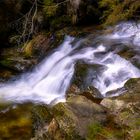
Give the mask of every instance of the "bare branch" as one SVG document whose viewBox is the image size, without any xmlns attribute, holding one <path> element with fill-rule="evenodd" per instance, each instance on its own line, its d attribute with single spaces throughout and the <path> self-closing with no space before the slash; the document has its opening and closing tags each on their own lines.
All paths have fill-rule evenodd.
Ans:
<svg viewBox="0 0 140 140">
<path fill-rule="evenodd" d="M 26 42 L 31 38 L 33 34 L 36 34 L 38 29 L 37 30 L 38 26 L 36 21 L 36 19 L 38 12 L 38 7 L 40 7 L 40 5 L 43 9 L 44 8 L 44 4 L 42 0 L 26 0 L 32 4 L 31 7 L 28 12 L 21 17 L 9 24 L 9 26 L 11 26 L 16 29 L 16 30 L 19 34 L 19 39 L 18 37 L 17 44 L 19 45 Z M 48 5 L 48 8 L 53 7 L 51 8 L 59 6 L 70 1 L 71 0 L 66 0 L 58 3 L 55 3 L 55 5 Z"/>
</svg>

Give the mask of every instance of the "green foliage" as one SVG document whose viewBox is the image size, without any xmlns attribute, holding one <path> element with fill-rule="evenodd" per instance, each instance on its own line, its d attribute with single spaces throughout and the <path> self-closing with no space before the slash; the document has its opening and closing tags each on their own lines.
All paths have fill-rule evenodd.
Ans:
<svg viewBox="0 0 140 140">
<path fill-rule="evenodd" d="M 108 0 L 101 0 L 99 3 L 100 6 L 103 7 L 109 7 L 107 8 L 112 9 L 118 4 L 119 0 L 112 0 L 114 1 Z"/>
<path fill-rule="evenodd" d="M 7 59 L 8 60 L 4 60 L 0 61 L 0 65 L 7 67 L 10 65 L 11 65 L 11 61 Z"/>
<path fill-rule="evenodd" d="M 125 133 L 123 129 L 113 129 L 115 128 L 108 126 L 110 127 L 106 127 L 97 122 L 92 123 L 90 126 L 89 124 L 88 130 L 88 134 L 86 140 L 92 140 L 105 139 L 109 140 L 112 139 L 110 140 L 116 139 L 120 139 L 124 138 L 124 133 Z"/>
<path fill-rule="evenodd" d="M 52 5 L 53 1 L 54 0 L 44 0 L 44 5 Z"/>
<path fill-rule="evenodd" d="M 140 124 L 140 118 L 138 118 L 135 123 L 137 127 L 138 126 L 139 128 Z"/>
<path fill-rule="evenodd" d="M 133 0 L 135 1 L 130 0 L 126 0 L 122 1 L 118 0 L 101 0 L 99 3 L 99 5 L 102 9 L 103 7 L 103 13 L 102 20 L 103 20 L 105 25 L 108 25 L 115 24 L 120 21 L 124 20 L 133 19 L 133 18 L 137 19 L 139 18 L 138 13 L 139 7 L 140 9 L 140 4 L 139 0 Z"/>
<path fill-rule="evenodd" d="M 46 107 L 48 106 L 41 105 L 37 105 L 32 108 L 32 113 L 31 111 L 32 115 L 33 127 L 33 131 L 37 130 L 43 126 L 45 122 L 50 122 L 52 118 L 51 114 L 50 113 L 49 108 Z"/>
<path fill-rule="evenodd" d="M 52 1 L 54 0 L 44 0 L 44 9 L 43 10 L 46 16 L 49 17 L 55 16 L 58 6 L 57 4 Z"/>
<path fill-rule="evenodd" d="M 92 123 L 94 124 L 89 125 L 88 129 L 88 133 L 87 140 L 95 140 L 97 135 L 98 135 L 102 132 L 103 128 L 102 128 L 101 124 L 100 124 L 96 122 L 97 123 Z"/>
<path fill-rule="evenodd" d="M 44 16 L 45 14 L 45 19 L 51 31 L 53 30 L 53 31 L 61 28 L 64 27 L 64 26 L 69 24 L 71 19 L 70 19 L 68 14 L 67 12 L 67 6 L 66 4 L 62 2 L 63 3 L 59 2 L 54 2 L 54 0 L 44 0 L 43 10 Z M 66 10 L 64 10 L 65 8 Z"/>
<path fill-rule="evenodd" d="M 55 18 L 55 19 L 51 21 L 51 27 L 54 29 L 58 29 L 65 26 L 67 23 L 67 26 L 69 22 L 70 24 L 70 18 L 67 18 L 69 17 L 64 15 L 62 16 L 61 16 L 57 18 Z"/>
<path fill-rule="evenodd" d="M 136 132 L 134 136 L 134 140 L 140 140 L 140 132 Z"/>
</svg>

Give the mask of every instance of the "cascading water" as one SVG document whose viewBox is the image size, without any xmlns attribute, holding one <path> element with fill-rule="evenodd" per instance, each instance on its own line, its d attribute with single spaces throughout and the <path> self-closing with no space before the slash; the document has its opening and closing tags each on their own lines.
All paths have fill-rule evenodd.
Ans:
<svg viewBox="0 0 140 140">
<path fill-rule="evenodd" d="M 99 90 L 104 97 L 107 92 L 123 87 L 126 81 L 131 78 L 136 78 L 140 77 L 140 70 L 127 60 L 123 58 L 117 54 L 121 49 L 121 47 L 118 52 L 118 45 L 113 45 L 118 43 L 125 45 L 125 47 L 130 46 L 131 50 L 133 45 L 133 50 L 137 50 L 137 53 L 140 53 L 140 25 L 134 26 L 133 27 L 133 23 L 123 23 L 116 26 L 113 33 L 99 37 L 94 38 L 92 43 L 86 46 L 84 43 L 87 39 L 81 39 L 77 41 L 74 37 L 67 36 L 62 44 L 51 54 L 30 73 L 25 74 L 21 76 L 21 78 L 11 83 L 4 84 L 0 85 L 0 97 L 1 101 L 5 101 L 22 102 L 27 101 L 38 102 L 42 102 L 48 104 L 55 101 L 56 102 L 65 101 L 65 94 L 71 82 L 75 69 L 75 65 L 77 61 L 82 60 L 86 63 L 90 65 L 96 64 L 101 65 L 102 69 L 88 73 L 87 77 L 94 77 L 90 83 Z M 99 40 L 97 44 L 93 42 L 100 38 L 100 42 Z"/>
</svg>

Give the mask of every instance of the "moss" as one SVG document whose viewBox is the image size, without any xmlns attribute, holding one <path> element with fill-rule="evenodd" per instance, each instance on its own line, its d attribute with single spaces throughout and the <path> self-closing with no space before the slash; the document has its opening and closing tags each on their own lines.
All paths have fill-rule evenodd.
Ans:
<svg viewBox="0 0 140 140">
<path fill-rule="evenodd" d="M 51 27 L 53 30 L 62 28 L 63 27 L 64 27 L 70 23 L 70 19 L 69 16 L 63 15 L 62 16 L 54 18 L 51 22 Z"/>
<path fill-rule="evenodd" d="M 30 111 L 31 111 L 32 105 L 30 104 L 24 104 L 20 105 L 15 105 L 17 106 L 12 105 L 8 105 L 7 108 L 3 108 L 0 113 L 0 127 L 1 125 L 0 133 L 1 139 L 11 139 L 18 140 L 20 136 L 20 138 L 26 140 L 31 138 L 32 134 L 32 123 Z M 2 104 L 1 106 L 3 106 Z"/>
<path fill-rule="evenodd" d="M 135 122 L 135 124 L 138 128 L 140 125 L 140 118 L 137 118 Z"/>
<path fill-rule="evenodd" d="M 32 40 L 30 41 L 29 42 L 24 44 L 23 49 L 24 47 L 24 56 L 27 57 L 31 57 L 33 54 L 33 41 Z"/>
<path fill-rule="evenodd" d="M 47 29 L 49 26 L 49 30 L 54 31 L 58 29 L 63 28 L 64 26 L 69 24 L 70 23 L 70 19 L 68 14 L 67 13 L 67 5 L 64 3 L 55 2 L 54 0 L 44 0 L 44 7 L 43 12 L 45 16 L 45 20 L 46 20 L 48 25 Z"/>
<path fill-rule="evenodd" d="M 4 66 L 5 67 L 11 67 L 12 64 L 13 66 L 13 64 L 12 60 L 11 60 L 7 58 L 7 59 L 0 61 L 0 65 Z"/>
<path fill-rule="evenodd" d="M 123 126 L 120 127 L 120 124 L 117 123 L 116 125 L 116 123 L 113 116 L 108 116 L 108 121 L 104 124 L 102 124 L 98 122 L 94 122 L 89 125 L 88 130 L 88 135 L 86 139 L 87 140 L 112 140 L 116 139 L 114 140 L 118 139 L 117 140 L 119 139 L 120 140 L 126 139 L 125 138 L 127 134 L 127 131 L 125 131 L 129 128 L 126 128 Z"/>
<path fill-rule="evenodd" d="M 125 83 L 125 87 L 129 89 L 133 88 L 132 89 L 135 87 L 135 84 L 136 86 L 139 81 L 139 79 L 137 78 L 133 78 L 129 80 Z"/>
<path fill-rule="evenodd" d="M 43 10 L 46 16 L 49 17 L 55 16 L 56 12 L 58 7 L 56 3 L 53 2 L 53 0 L 44 0 L 44 9 Z"/>
<path fill-rule="evenodd" d="M 126 111 L 125 111 L 120 114 L 120 118 L 124 120 L 128 118 L 129 118 L 130 114 L 131 116 L 130 112 L 127 112 L 130 110 Z"/>
<path fill-rule="evenodd" d="M 61 133 L 63 133 L 63 137 L 64 136 L 66 140 L 73 140 L 77 139 L 78 140 L 82 140 L 82 139 L 77 133 L 75 130 L 76 126 L 76 122 L 75 122 L 77 119 L 75 115 L 69 108 L 66 104 L 62 103 L 58 103 L 60 104 L 55 105 L 52 110 L 53 114 L 54 114 L 54 118 L 55 118 L 59 125 L 59 129 L 61 130 Z"/>
<path fill-rule="evenodd" d="M 139 131 L 135 133 L 134 136 L 134 140 L 140 140 L 140 131 Z"/>
<path fill-rule="evenodd" d="M 55 117 L 56 115 L 56 119 L 57 121 L 62 123 L 62 125 L 65 124 L 63 125 L 68 124 L 70 123 L 71 125 L 66 126 L 66 130 L 65 131 L 72 131 L 70 130 L 74 128 L 74 124 L 76 124 L 74 122 L 75 116 L 72 111 L 68 109 L 66 105 L 62 103 L 60 103 L 56 105 L 52 110 L 52 112 L 54 112 Z M 67 129 L 68 127 L 68 130 Z"/>
<path fill-rule="evenodd" d="M 111 131 L 107 128 L 100 124 L 101 123 L 95 122 L 97 123 L 94 123 L 90 125 L 89 124 L 88 131 L 88 135 L 86 139 L 87 140 L 97 140 L 108 139 L 112 139 L 114 137 L 118 137 L 117 134 L 118 133 L 119 135 L 119 132 L 115 131 Z"/>
<path fill-rule="evenodd" d="M 44 105 L 37 105 L 33 107 L 32 112 L 33 127 L 33 129 L 34 133 L 36 129 L 37 130 L 42 127 L 43 127 L 43 126 L 46 122 L 49 123 L 51 121 L 52 117 L 51 112 L 50 112 L 48 107 Z"/>
<path fill-rule="evenodd" d="M 102 18 L 104 22 L 104 25 L 108 25 L 115 24 L 118 22 L 130 19 L 134 19 L 136 17 L 138 19 L 137 17 L 139 8 L 140 8 L 140 5 L 139 0 L 132 1 L 130 0 L 118 1 L 120 0 L 102 0 L 99 2 L 99 6 L 102 8 L 103 8 L 103 14 Z"/>
<path fill-rule="evenodd" d="M 96 139 L 99 134 L 101 134 L 101 133 L 103 129 L 104 128 L 100 125 L 102 124 L 99 124 L 97 121 L 96 123 L 90 124 L 88 128 L 88 131 L 87 140 L 92 140 Z"/>
</svg>

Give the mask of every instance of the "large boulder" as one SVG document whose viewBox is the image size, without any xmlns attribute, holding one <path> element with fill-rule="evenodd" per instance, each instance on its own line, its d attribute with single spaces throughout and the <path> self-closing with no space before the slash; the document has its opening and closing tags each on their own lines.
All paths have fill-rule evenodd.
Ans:
<svg viewBox="0 0 140 140">
<path fill-rule="evenodd" d="M 83 95 L 92 100 L 97 99 L 102 99 L 103 97 L 101 93 L 100 93 L 98 89 L 97 89 L 93 86 L 93 82 L 92 82 L 95 77 L 94 70 L 98 70 L 99 66 L 98 64 L 89 65 L 82 62 L 79 62 L 76 64 L 75 71 L 73 79 L 72 84 L 69 89 L 68 91 L 68 95 L 71 94 L 78 94 L 78 93 Z M 87 44 L 90 42 L 86 42 Z M 93 73 L 90 72 L 93 71 Z"/>
<path fill-rule="evenodd" d="M 52 117 L 51 121 L 43 126 L 42 129 L 37 130 L 34 138 L 35 140 L 39 138 L 41 139 L 45 139 L 45 138 L 49 140 L 49 139 L 60 140 L 60 139 L 65 140 L 73 140 L 78 139 L 76 140 L 85 139 L 88 135 L 88 128 L 90 125 L 91 124 L 96 124 L 98 121 L 98 124 L 103 125 L 105 124 L 107 120 L 106 117 L 106 110 L 101 106 L 97 104 L 92 102 L 92 101 L 87 99 L 86 97 L 77 95 L 79 96 L 72 96 L 68 98 L 66 103 L 59 103 L 50 109 Z"/>
<path fill-rule="evenodd" d="M 109 114 L 113 115 L 114 117 L 114 122 L 119 125 L 123 129 L 125 137 L 126 138 L 129 140 L 133 140 L 132 139 L 136 140 L 140 139 L 140 101 L 140 79 L 132 79 L 127 82 L 126 82 L 125 86 L 126 92 L 118 97 L 110 98 L 106 98 L 101 101 L 101 105 L 102 105 L 108 109 Z"/>
</svg>

